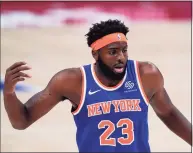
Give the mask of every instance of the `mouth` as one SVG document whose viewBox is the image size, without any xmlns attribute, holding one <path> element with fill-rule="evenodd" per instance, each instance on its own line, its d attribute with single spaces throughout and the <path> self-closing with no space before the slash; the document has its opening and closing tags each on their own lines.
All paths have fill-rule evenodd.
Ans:
<svg viewBox="0 0 193 153">
<path fill-rule="evenodd" d="M 123 73 L 124 69 L 124 65 L 120 64 L 122 65 L 118 65 L 114 67 L 114 71 L 117 73 Z"/>
</svg>

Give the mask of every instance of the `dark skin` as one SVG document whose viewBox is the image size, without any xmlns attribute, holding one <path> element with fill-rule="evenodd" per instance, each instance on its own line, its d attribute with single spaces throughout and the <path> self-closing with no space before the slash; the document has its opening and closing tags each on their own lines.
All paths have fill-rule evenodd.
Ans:
<svg viewBox="0 0 193 153">
<path fill-rule="evenodd" d="M 59 72 L 52 77 L 45 89 L 36 94 L 30 98 L 27 102 L 23 103 L 17 98 L 15 91 L 15 86 L 18 81 L 23 81 L 27 78 L 30 78 L 30 76 L 22 71 L 31 69 L 23 62 L 17 62 L 7 69 L 5 76 L 5 86 L 3 91 L 4 97 L 4 102 L 5 108 L 12 126 L 16 129 L 21 130 L 25 129 L 31 125 L 39 119 L 48 113 L 52 108 L 65 99 L 69 99 L 72 104 L 72 106 L 76 109 L 80 101 L 82 81 L 82 77 L 80 69 L 76 68 L 66 69 Z M 147 62 L 139 62 L 139 70 L 142 83 L 145 92 L 150 102 L 150 104 L 157 115 L 169 129 L 185 141 L 192 146 L 191 127 L 190 123 L 183 115 L 172 103 L 164 87 L 164 80 L 162 75 L 159 70 L 154 64 Z M 96 52 L 92 52 L 93 56 L 97 62 L 99 55 L 107 66 L 109 66 L 113 71 L 113 66 L 121 62 L 124 67 L 128 58 L 127 48 L 127 44 L 123 42 L 116 42 L 108 45 Z M 119 83 L 120 80 L 112 80 L 104 76 L 96 62 L 94 69 L 98 78 L 104 85 L 109 86 L 114 86 Z"/>
</svg>

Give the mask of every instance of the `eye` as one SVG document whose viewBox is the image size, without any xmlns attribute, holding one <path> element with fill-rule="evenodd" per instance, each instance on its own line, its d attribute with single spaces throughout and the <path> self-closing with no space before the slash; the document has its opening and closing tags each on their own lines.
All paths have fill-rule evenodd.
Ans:
<svg viewBox="0 0 193 153">
<path fill-rule="evenodd" d="M 117 51 L 115 50 L 117 49 L 113 49 L 109 50 L 109 52 L 110 55 L 115 55 Z"/>
<path fill-rule="evenodd" d="M 122 51 L 123 53 L 127 52 L 127 49 L 123 49 Z"/>
</svg>

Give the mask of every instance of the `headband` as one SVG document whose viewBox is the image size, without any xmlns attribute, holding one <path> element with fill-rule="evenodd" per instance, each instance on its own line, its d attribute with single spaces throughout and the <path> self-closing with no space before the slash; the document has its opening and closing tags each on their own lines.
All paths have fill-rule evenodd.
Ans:
<svg viewBox="0 0 193 153">
<path fill-rule="evenodd" d="M 112 33 L 114 34 L 110 34 L 103 37 L 97 40 L 91 44 L 91 46 L 92 50 L 96 51 L 101 48 L 109 44 L 114 42 L 118 42 L 122 41 L 127 42 L 127 40 L 126 36 L 122 33 Z"/>
</svg>

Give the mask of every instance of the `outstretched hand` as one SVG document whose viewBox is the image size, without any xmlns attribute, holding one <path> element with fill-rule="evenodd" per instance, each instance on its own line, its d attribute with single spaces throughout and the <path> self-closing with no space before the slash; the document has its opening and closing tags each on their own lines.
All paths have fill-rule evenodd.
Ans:
<svg viewBox="0 0 193 153">
<path fill-rule="evenodd" d="M 26 62 L 17 62 L 15 63 L 6 70 L 5 78 L 4 87 L 4 93 L 14 93 L 15 91 L 15 87 L 17 83 L 17 82 L 22 81 L 26 80 L 24 79 L 26 78 L 30 78 L 32 77 L 28 74 L 21 71 L 23 71 L 31 69 L 29 66 L 26 66 Z"/>
</svg>

